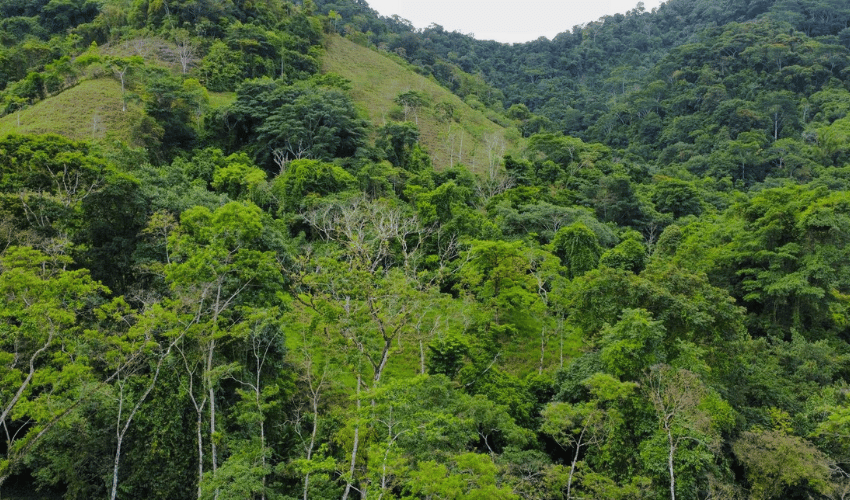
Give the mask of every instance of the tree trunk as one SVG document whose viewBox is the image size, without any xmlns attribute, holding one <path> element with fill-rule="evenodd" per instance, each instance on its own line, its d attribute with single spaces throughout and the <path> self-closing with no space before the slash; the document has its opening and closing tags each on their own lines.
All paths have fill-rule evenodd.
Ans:
<svg viewBox="0 0 850 500">
<path fill-rule="evenodd" d="M 119 431 L 119 437 L 117 443 L 113 466 L 113 476 L 111 493 L 110 498 L 112 500 L 116 500 L 118 483 L 118 478 L 119 464 L 120 460 L 123 437 Z M 120 418 L 120 406 L 119 404 L 119 420 Z"/>
<path fill-rule="evenodd" d="M 261 360 L 259 352 L 259 347 L 254 343 L 254 352 L 256 363 L 256 375 L 254 383 L 255 401 L 259 416 L 260 435 L 261 443 L 261 463 L 263 472 L 261 500 L 267 499 L 265 493 L 266 483 L 266 448 L 264 418 L 262 407 L 261 378 L 262 365 L 266 355 L 264 353 Z M 255 337 L 254 342 L 258 342 Z"/>
<path fill-rule="evenodd" d="M 675 500 L 675 487 L 674 464 L 673 460 L 676 449 L 669 426 L 666 430 L 668 438 L 669 451 L 668 452 L 668 467 L 670 478 L 670 490 L 671 500 Z"/>
<path fill-rule="evenodd" d="M 216 413 L 214 397 L 214 390 L 211 381 L 208 390 L 208 396 L 210 400 L 209 412 L 210 424 L 210 435 L 211 457 L 211 464 L 213 476 L 215 476 L 217 469 L 217 456 L 216 458 L 217 451 L 215 439 L 216 419 Z M 217 488 L 213 497 L 217 500 L 218 496 L 218 490 Z"/>
<path fill-rule="evenodd" d="M 355 427 L 349 474 L 349 478 L 346 483 L 346 486 L 341 500 L 347 500 L 354 480 L 354 475 L 356 463 L 356 459 L 359 442 L 359 415 L 361 407 L 360 394 L 361 377 L 358 373 L 357 380 L 357 392 L 356 405 L 358 416 L 358 422 Z"/>
<path fill-rule="evenodd" d="M 213 369 L 213 364 L 219 313 L 222 311 L 221 294 L 222 283 L 220 281 L 216 293 L 215 307 L 212 322 L 212 331 L 206 363 L 206 371 L 203 379 L 207 387 L 209 402 L 209 424 L 211 455 L 211 465 L 213 477 L 217 474 L 217 450 L 215 434 L 216 424 L 215 385 L 211 379 L 210 374 Z M 214 500 L 218 500 L 219 492 L 217 487 L 214 493 Z"/>
<path fill-rule="evenodd" d="M 541 350 L 539 368 L 538 374 L 542 374 L 544 362 L 545 352 L 545 326 L 541 331 L 541 344 L 540 346 Z"/>
<path fill-rule="evenodd" d="M 202 412 L 197 412 L 197 433 L 198 455 L 198 483 L 197 490 L 198 500 L 201 500 L 202 496 L 203 465 L 204 456 L 202 430 L 203 426 L 202 417 Z"/>
<path fill-rule="evenodd" d="M 186 390 L 196 412 L 196 431 L 198 458 L 197 496 L 198 500 L 202 499 L 202 486 L 204 469 L 203 464 L 204 460 L 203 439 L 203 414 L 206 403 L 205 397 L 199 405 L 194 393 L 194 378 L 193 370 L 190 370 L 184 353 L 180 350 L 189 379 L 188 386 Z"/>
<path fill-rule="evenodd" d="M 571 465 L 567 486 L 567 500 L 571 500 L 571 483 L 574 476 L 577 461 L 580 451 L 582 444 L 583 437 L 586 430 L 586 427 L 582 429 L 582 430 L 576 443 L 576 449 L 572 460 Z"/>
<path fill-rule="evenodd" d="M 0 414 L 0 425 L 5 426 L 6 422 L 5 421 L 11 411 L 20 399 L 34 377 L 36 359 L 49 347 L 53 339 L 53 332 L 51 332 L 47 340 L 43 346 L 33 353 L 29 361 L 29 370 L 27 376 L 11 400 L 3 410 L 2 414 Z"/>
<path fill-rule="evenodd" d="M 425 356 L 424 345 L 422 339 L 419 339 L 420 359 L 420 374 L 424 375 L 425 373 Z"/>
</svg>

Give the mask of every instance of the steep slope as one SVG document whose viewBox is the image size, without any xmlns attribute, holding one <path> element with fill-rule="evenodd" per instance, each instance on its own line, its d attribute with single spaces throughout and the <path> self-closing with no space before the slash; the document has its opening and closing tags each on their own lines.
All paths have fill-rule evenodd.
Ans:
<svg viewBox="0 0 850 500">
<path fill-rule="evenodd" d="M 31 134 L 55 133 L 76 140 L 97 140 L 109 143 L 117 141 L 133 144 L 132 130 L 142 117 L 142 112 L 137 106 L 129 105 L 126 112 L 122 112 L 120 83 L 110 77 L 84 81 L 55 96 L 48 98 L 18 112 L 0 118 L 0 136 L 8 133 Z"/>
<path fill-rule="evenodd" d="M 428 78 L 418 74 L 387 56 L 358 45 L 347 39 L 335 35 L 328 37 L 326 44 L 326 54 L 323 59 L 323 71 L 336 73 L 352 81 L 353 85 L 351 93 L 357 105 L 366 111 L 371 122 L 380 126 L 394 119 L 405 119 L 405 112 L 395 101 L 400 94 L 413 91 L 425 96 L 427 103 L 417 110 L 407 110 L 406 119 L 417 124 L 421 132 L 421 142 L 430 154 L 434 165 L 437 169 L 446 168 L 461 163 L 478 172 L 482 172 L 501 158 L 507 152 L 517 148 L 521 139 L 516 129 L 508 129 L 490 120 L 483 106 L 474 109 L 458 97 Z"/>
</svg>

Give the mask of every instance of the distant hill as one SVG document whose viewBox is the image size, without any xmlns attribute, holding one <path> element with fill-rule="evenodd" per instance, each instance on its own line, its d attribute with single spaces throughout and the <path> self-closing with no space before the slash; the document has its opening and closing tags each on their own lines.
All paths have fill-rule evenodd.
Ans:
<svg viewBox="0 0 850 500">
<path fill-rule="evenodd" d="M 414 72 L 412 68 L 394 60 L 389 56 L 361 46 L 347 39 L 334 35 L 327 38 L 325 55 L 323 59 L 322 71 L 336 73 L 352 81 L 351 95 L 359 107 L 366 111 L 371 122 L 380 126 L 393 119 L 404 119 L 403 110 L 394 102 L 397 96 L 408 91 L 422 92 L 429 102 L 425 107 L 408 113 L 407 120 L 417 123 L 421 133 L 421 142 L 429 153 L 436 168 L 445 168 L 461 163 L 476 171 L 482 171 L 493 161 L 497 161 L 507 152 L 517 148 L 521 139 L 516 129 L 509 129 L 490 120 L 486 113 L 493 113 L 482 106 L 475 109 L 455 95 L 432 80 Z M 453 110 L 453 117 L 447 118 L 445 112 L 447 105 Z"/>
</svg>

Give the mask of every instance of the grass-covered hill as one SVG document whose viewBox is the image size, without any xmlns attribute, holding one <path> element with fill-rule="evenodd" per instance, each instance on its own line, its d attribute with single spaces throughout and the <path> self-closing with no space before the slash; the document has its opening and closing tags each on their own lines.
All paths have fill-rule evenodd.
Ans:
<svg viewBox="0 0 850 500">
<path fill-rule="evenodd" d="M 401 18 L 380 18 L 363 0 L 245 1 L 0 0 L 0 436 L 0 498 L 220 499 L 601 499 L 644 500 L 843 499 L 850 490 L 850 85 L 850 12 L 841 0 L 669 0 L 653 13 L 637 8 L 565 32 L 554 39 L 506 46 L 431 27 L 418 31 Z"/>
<path fill-rule="evenodd" d="M 420 142 L 437 168 L 447 168 L 457 164 L 465 164 L 473 171 L 484 172 L 497 164 L 505 152 L 517 150 L 519 134 L 512 126 L 512 121 L 480 105 L 475 109 L 443 87 L 417 73 L 413 67 L 396 58 L 365 48 L 339 36 L 329 36 L 324 42 L 320 60 L 322 72 L 331 72 L 349 80 L 350 94 L 359 109 L 364 111 L 369 122 L 379 127 L 391 122 L 410 121 L 420 130 Z M 136 131 L 142 121 L 143 111 L 138 93 L 122 98 L 119 69 L 116 65 L 105 68 L 99 60 L 99 67 L 82 69 L 79 82 L 41 100 L 28 107 L 20 107 L 0 119 L 0 132 L 31 134 L 55 133 L 73 139 L 101 142 L 109 147 L 117 141 L 134 146 L 144 146 Z M 105 58 L 134 57 L 136 47 L 145 48 L 141 62 L 179 75 L 180 66 L 162 57 L 175 49 L 160 40 L 139 38 L 125 43 L 87 51 L 89 55 L 98 54 Z M 206 92 L 201 106 L 207 110 L 223 108 L 232 103 L 235 88 L 228 92 Z M 420 101 L 409 106 L 403 102 L 404 94 L 409 93 Z M 143 86 L 138 81 L 142 76 L 136 74 L 135 91 L 144 92 Z"/>
<path fill-rule="evenodd" d="M 76 140 L 83 140 L 101 142 L 108 144 L 117 141 L 136 145 L 132 133 L 134 125 L 140 121 L 142 113 L 137 104 L 129 106 L 126 112 L 122 110 L 122 101 L 120 83 L 109 76 L 84 81 L 56 95 L 9 114 L 0 119 L 0 134 L 57 134 Z"/>
<path fill-rule="evenodd" d="M 322 70 L 338 74 L 351 81 L 352 89 L 351 94 L 356 104 L 367 111 L 371 122 L 380 125 L 402 118 L 414 122 L 420 130 L 420 141 L 428 152 L 437 168 L 445 168 L 457 164 L 465 164 L 476 172 L 484 172 L 508 151 L 516 151 L 519 143 L 519 134 L 507 118 L 483 107 L 480 103 L 474 108 L 431 79 L 422 76 L 396 56 L 392 58 L 387 54 L 368 49 L 339 36 L 328 37 L 325 45 L 326 53 L 322 59 Z M 398 97 L 410 92 L 423 101 L 420 105 L 405 105 Z"/>
</svg>

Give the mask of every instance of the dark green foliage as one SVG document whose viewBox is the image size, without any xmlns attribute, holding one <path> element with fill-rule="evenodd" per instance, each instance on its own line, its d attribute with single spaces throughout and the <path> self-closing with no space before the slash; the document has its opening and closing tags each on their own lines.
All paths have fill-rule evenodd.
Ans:
<svg viewBox="0 0 850 500">
<path fill-rule="evenodd" d="M 116 294 L 125 294 L 134 284 L 137 272 L 133 256 L 138 242 L 139 234 L 145 225 L 147 212 L 149 205 L 137 180 L 125 175 L 114 173 L 104 179 L 104 187 L 85 198 L 81 204 L 81 216 L 85 222 L 76 234 L 75 241 L 81 247 L 75 258 L 83 266 L 91 270 L 92 276 L 105 284 Z"/>
<path fill-rule="evenodd" d="M 600 256 L 599 265 L 626 270 L 636 273 L 640 273 L 644 268 L 647 257 L 646 249 L 641 240 L 639 234 L 632 234 L 615 247 L 607 251 Z"/>
<path fill-rule="evenodd" d="M 655 187 L 653 195 L 653 200 L 656 210 L 672 214 L 674 218 L 678 218 L 689 215 L 699 215 L 702 211 L 699 193 L 692 183 L 669 177 L 661 177 L 656 179 Z"/>
<path fill-rule="evenodd" d="M 463 365 L 465 360 L 464 359 L 469 351 L 469 346 L 463 338 L 457 335 L 447 335 L 446 337 L 434 339 L 428 347 L 432 351 L 428 361 L 428 370 L 430 374 L 441 374 L 446 376 L 450 379 L 454 379 Z"/>
<path fill-rule="evenodd" d="M 600 223 L 589 209 L 582 207 L 567 207 L 552 204 L 546 201 L 528 200 L 517 200 L 515 209 L 510 202 L 511 198 L 520 190 L 525 188 L 515 188 L 491 199 L 491 203 L 501 200 L 506 200 L 493 207 L 491 211 L 498 219 L 503 233 L 507 236 L 523 237 L 535 234 L 542 244 L 551 242 L 561 229 L 574 223 L 580 223 L 592 230 L 601 246 L 610 246 L 616 241 L 616 237 L 610 227 Z M 532 191 L 532 193 L 539 194 L 539 190 Z"/>
<path fill-rule="evenodd" d="M 195 423 L 192 418 L 193 409 L 188 401 L 181 397 L 179 372 L 167 373 L 163 381 L 151 396 L 152 404 L 147 410 L 139 415 L 137 424 L 133 426 L 130 438 L 131 447 L 126 458 L 126 463 L 130 464 L 123 482 L 128 490 L 138 497 L 165 499 L 187 497 L 196 493 L 196 485 L 187 472 L 197 467 L 196 458 L 189 454 L 177 452 L 197 445 L 193 441 Z"/>
<path fill-rule="evenodd" d="M 92 21 L 98 12 L 98 6 L 96 2 L 79 0 L 51 0 L 39 10 L 40 23 L 51 33 L 60 33 L 78 25 Z"/>
<path fill-rule="evenodd" d="M 237 100 L 221 119 L 227 121 L 227 130 L 222 130 L 222 140 L 228 144 L 249 144 L 259 164 L 269 171 L 276 172 L 280 167 L 274 168 L 275 162 L 281 164 L 295 159 L 306 158 L 329 160 L 333 158 L 353 156 L 365 142 L 365 121 L 359 117 L 348 96 L 338 89 L 306 84 L 288 86 L 266 79 L 247 81 L 237 89 Z"/>
<path fill-rule="evenodd" d="M 155 121 L 155 127 L 162 131 L 159 138 L 159 160 L 163 161 L 174 156 L 179 149 L 191 149 L 196 138 L 196 132 L 190 125 L 192 121 L 191 115 L 195 105 L 193 96 L 187 92 L 179 79 L 166 72 L 156 70 L 149 75 L 144 97 L 145 110 L 149 117 Z"/>
<path fill-rule="evenodd" d="M 824 190 L 807 190 L 796 186 L 762 191 L 735 211 L 744 223 L 735 235 L 736 244 L 725 264 L 732 266 L 740 280 L 734 286 L 737 294 L 744 303 L 748 303 L 755 322 L 752 326 L 762 331 L 785 337 L 792 331 L 804 332 L 815 339 L 829 332 L 838 332 L 844 329 L 846 309 L 845 297 L 848 276 L 847 259 L 844 255 L 848 202 L 845 192 L 829 193 Z"/>
<path fill-rule="evenodd" d="M 283 149 L 290 158 L 295 158 L 300 154 L 310 157 L 327 160 L 336 157 L 352 156 L 363 143 L 365 132 L 364 122 L 360 119 L 347 97 L 338 91 L 317 89 L 305 89 L 289 93 L 284 97 L 281 106 L 273 110 L 257 130 L 258 158 L 268 164 L 269 151 Z"/>
<path fill-rule="evenodd" d="M 216 167 L 223 166 L 223 155 L 219 155 L 213 162 L 203 153 L 196 155 L 190 162 L 181 158 L 176 158 L 171 165 L 156 166 L 148 164 L 142 165 L 135 171 L 136 177 L 140 180 L 142 191 L 150 201 L 152 212 L 161 211 L 166 211 L 176 216 L 192 206 L 205 206 L 209 208 L 215 207 L 221 203 L 221 197 L 213 193 L 209 190 Z"/>
<path fill-rule="evenodd" d="M 554 253 L 561 258 L 562 265 L 567 269 L 568 277 L 572 279 L 583 275 L 597 266 L 602 251 L 597 236 L 581 222 L 576 222 L 569 226 L 559 229 L 555 235 L 552 242 Z"/>
<path fill-rule="evenodd" d="M 629 226 L 641 229 L 647 221 L 640 201 L 634 192 L 631 181 L 628 177 L 622 174 L 616 174 L 600 178 L 597 185 L 588 187 L 588 197 L 593 201 L 597 217 L 604 222 L 613 222 L 620 226 Z"/>
<path fill-rule="evenodd" d="M 430 166 L 430 160 L 419 144 L 419 129 L 411 122 L 391 122 L 379 129 L 375 145 L 386 153 L 387 159 L 393 165 L 415 173 L 423 170 L 427 170 Z"/>
</svg>

